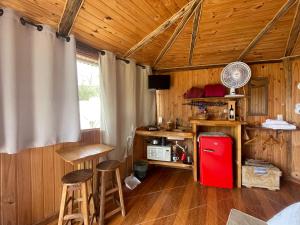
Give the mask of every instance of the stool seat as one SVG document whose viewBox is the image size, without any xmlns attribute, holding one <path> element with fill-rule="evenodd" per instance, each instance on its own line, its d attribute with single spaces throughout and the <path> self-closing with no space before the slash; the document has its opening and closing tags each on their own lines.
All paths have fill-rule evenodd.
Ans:
<svg viewBox="0 0 300 225">
<path fill-rule="evenodd" d="M 62 177 L 62 182 L 65 184 L 73 184 L 85 182 L 93 177 L 93 171 L 90 169 L 81 169 L 83 170 L 79 170 L 73 171 L 69 173 Z"/>
<path fill-rule="evenodd" d="M 116 160 L 108 160 L 103 162 L 102 162 L 97 165 L 96 167 L 98 171 L 113 171 L 120 167 L 120 162 Z"/>
</svg>

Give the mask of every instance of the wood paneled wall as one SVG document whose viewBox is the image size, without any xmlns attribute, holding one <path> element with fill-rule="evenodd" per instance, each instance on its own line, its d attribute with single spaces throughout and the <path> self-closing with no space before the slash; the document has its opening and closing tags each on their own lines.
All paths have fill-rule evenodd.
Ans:
<svg viewBox="0 0 300 225">
<path fill-rule="evenodd" d="M 259 124 L 268 118 L 276 118 L 277 114 L 283 114 L 285 119 L 287 110 L 292 113 L 293 117 L 291 122 L 295 122 L 300 126 L 300 116 L 293 113 L 295 103 L 300 101 L 300 90 L 295 89 L 297 84 L 300 81 L 300 60 L 291 61 L 292 73 L 292 89 L 292 105 L 286 109 L 287 96 L 287 86 L 285 70 L 283 63 L 263 64 L 251 65 L 252 73 L 252 77 L 269 77 L 268 108 L 268 116 L 247 116 L 247 103 L 245 99 L 238 104 L 241 110 L 240 115 L 245 118 L 249 124 Z M 251 144 L 243 146 L 243 158 L 249 158 L 264 159 L 270 161 L 283 170 L 285 176 L 291 175 L 295 178 L 300 178 L 300 143 L 299 138 L 300 132 L 295 132 L 291 135 L 289 132 L 276 134 L 274 131 L 264 131 L 258 130 L 249 132 L 250 138 L 256 137 L 256 140 Z M 157 116 L 162 116 L 164 121 L 173 120 L 180 118 L 185 126 L 189 124 L 189 117 L 199 109 L 184 105 L 185 101 L 183 97 L 184 92 L 193 86 L 203 87 L 207 84 L 220 83 L 220 75 L 223 68 L 211 68 L 209 69 L 195 70 L 191 71 L 171 72 L 171 88 L 168 90 L 157 91 Z M 280 142 L 277 145 L 267 141 L 271 134 Z M 239 91 L 247 93 L 247 86 Z"/>
<path fill-rule="evenodd" d="M 73 170 L 73 166 L 63 161 L 55 152 L 58 149 L 81 144 L 79 143 L 88 144 L 100 143 L 100 130 L 91 130 L 83 131 L 81 137 L 81 141 L 77 143 L 66 143 L 40 148 L 28 149 L 14 155 L 0 154 L 0 178 L 1 182 L 0 189 L 0 198 L 1 204 L 0 213 L 0 225 L 27 225 L 36 224 L 50 217 L 57 216 L 61 195 L 61 178 L 64 174 Z"/>
<path fill-rule="evenodd" d="M 300 83 L 300 60 L 294 60 L 292 64 L 292 114 L 292 118 L 295 123 L 299 126 L 300 126 L 300 115 L 294 113 L 294 108 L 296 103 L 300 103 L 300 91 L 297 87 L 298 83 Z M 297 179 L 300 180 L 300 132 L 295 132 L 292 134 L 292 138 L 291 142 L 292 144 L 291 165 L 291 173 L 292 177 Z"/>
</svg>

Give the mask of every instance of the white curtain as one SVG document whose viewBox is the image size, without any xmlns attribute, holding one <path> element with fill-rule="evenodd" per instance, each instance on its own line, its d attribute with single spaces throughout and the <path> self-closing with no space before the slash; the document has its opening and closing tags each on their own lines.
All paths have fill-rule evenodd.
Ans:
<svg viewBox="0 0 300 225">
<path fill-rule="evenodd" d="M 25 148 L 45 146 L 61 142 L 67 142 L 78 141 L 80 134 L 78 95 L 76 69 L 76 50 L 74 38 L 72 36 L 70 42 L 56 38 L 55 33 L 48 26 L 43 26 L 43 30 L 39 31 L 34 27 L 29 25 L 23 26 L 19 20 L 20 17 L 10 10 L 4 8 L 4 13 L 0 20 L 0 152 L 15 153 Z"/>
<path fill-rule="evenodd" d="M 137 109 L 137 119 L 136 123 L 138 128 L 139 127 L 149 125 L 154 125 L 156 121 L 156 112 L 155 91 L 151 90 L 151 92 L 148 88 L 148 76 L 153 73 L 152 72 L 151 67 L 147 66 L 144 68 L 143 68 L 139 66 L 136 67 L 137 71 L 136 92 L 137 99 L 136 103 Z"/>
<path fill-rule="evenodd" d="M 123 160 L 126 158 L 127 148 L 133 140 L 134 134 L 137 124 L 138 114 L 139 116 L 139 126 L 147 124 L 155 119 L 155 105 L 153 104 L 154 94 L 148 91 L 147 82 L 147 74 L 151 72 L 151 68 L 144 69 L 145 71 L 138 69 L 135 62 L 131 60 L 128 64 L 121 60 L 116 60 L 116 57 L 113 53 L 106 51 L 105 55 L 99 54 L 100 76 L 100 85 L 101 117 L 101 130 L 103 143 L 115 146 L 115 150 L 108 156 L 113 159 Z M 142 116 L 140 110 L 147 115 Z M 143 96 L 145 97 L 145 103 L 144 101 Z M 138 97 L 136 95 L 143 95 Z"/>
</svg>

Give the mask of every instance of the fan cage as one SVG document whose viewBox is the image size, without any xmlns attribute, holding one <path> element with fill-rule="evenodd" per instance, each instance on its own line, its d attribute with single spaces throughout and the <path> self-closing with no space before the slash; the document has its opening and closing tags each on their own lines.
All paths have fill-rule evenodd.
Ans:
<svg viewBox="0 0 300 225">
<path fill-rule="evenodd" d="M 251 77 L 251 70 L 249 66 L 245 63 L 241 62 L 235 62 L 228 64 L 222 71 L 221 76 L 221 80 L 224 86 L 225 86 L 228 88 L 232 88 L 236 89 L 242 87 L 247 84 Z M 233 74 L 231 73 L 235 70 L 239 70 L 239 71 L 241 75 L 240 79 L 237 79 L 233 78 Z"/>
</svg>

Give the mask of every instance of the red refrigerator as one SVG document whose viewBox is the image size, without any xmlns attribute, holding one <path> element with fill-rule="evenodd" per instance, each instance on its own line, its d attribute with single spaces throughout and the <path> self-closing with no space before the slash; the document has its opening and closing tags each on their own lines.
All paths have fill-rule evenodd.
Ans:
<svg viewBox="0 0 300 225">
<path fill-rule="evenodd" d="M 211 186 L 223 188 L 233 188 L 233 184 L 232 153 L 232 139 L 227 136 L 207 136 L 203 135 L 205 136 L 200 136 L 199 148 L 200 154 L 199 153 L 200 161 L 199 159 L 200 165 L 200 184 L 207 186 Z"/>
</svg>

